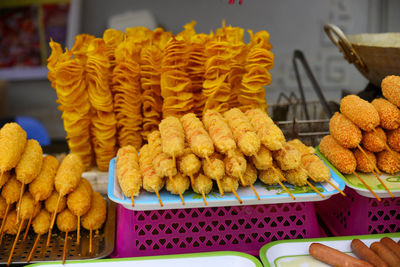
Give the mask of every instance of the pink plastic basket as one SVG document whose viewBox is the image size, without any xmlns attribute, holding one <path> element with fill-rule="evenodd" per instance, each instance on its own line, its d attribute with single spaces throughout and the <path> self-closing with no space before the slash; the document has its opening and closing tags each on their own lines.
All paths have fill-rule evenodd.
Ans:
<svg viewBox="0 0 400 267">
<path fill-rule="evenodd" d="M 333 235 L 340 236 L 370 234 L 400 232 L 400 198 L 383 198 L 381 202 L 379 202 L 374 198 L 370 198 L 359 195 L 356 191 L 348 187 L 344 190 L 347 195 L 347 197 L 338 194 L 333 196 L 327 200 L 316 203 L 316 209 L 318 214 L 324 223 Z"/>
<path fill-rule="evenodd" d="M 320 231 L 316 218 L 314 203 L 310 203 L 292 203 L 246 206 L 199 208 L 195 209 L 182 209 L 151 211 L 134 211 L 126 209 L 118 204 L 117 213 L 116 246 L 112 257 L 126 257 L 160 255 L 228 250 L 245 252 L 257 256 L 260 248 L 268 242 L 283 239 L 305 238 L 320 237 Z"/>
</svg>

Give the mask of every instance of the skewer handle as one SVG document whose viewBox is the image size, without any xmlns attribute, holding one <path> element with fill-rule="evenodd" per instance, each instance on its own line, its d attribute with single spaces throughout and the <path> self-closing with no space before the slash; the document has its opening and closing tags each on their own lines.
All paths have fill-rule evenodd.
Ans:
<svg viewBox="0 0 400 267">
<path fill-rule="evenodd" d="M 3 236 L 3 232 L 5 224 L 5 222 L 7 218 L 10 206 L 10 204 L 7 204 L 6 209 L 2 222 L 0 230 L 0 237 L 1 235 L 0 243 L 1 245 L 1 241 Z"/>
<path fill-rule="evenodd" d="M 16 234 L 15 239 L 13 243 L 12 248 L 10 252 L 7 264 L 8 267 L 11 263 L 12 259 L 15 248 L 17 242 L 22 228 L 23 222 L 25 220 L 21 220 L 18 228 L 17 235 Z"/>
<path fill-rule="evenodd" d="M 293 200 L 297 200 L 296 199 L 292 194 L 283 183 L 279 180 L 277 181 L 282 188 L 291 196 Z"/>
<path fill-rule="evenodd" d="M 90 229 L 90 233 L 89 246 L 89 252 L 91 255 L 92 251 L 92 238 L 93 240 L 92 233 L 92 229 Z"/>
<path fill-rule="evenodd" d="M 67 245 L 68 231 L 65 233 L 65 238 L 63 252 L 62 262 L 63 266 L 65 264 L 66 252 Z"/>
<path fill-rule="evenodd" d="M 353 173 L 363 184 L 371 193 L 380 203 L 381 199 L 379 196 L 376 195 L 376 194 L 364 180 L 354 171 L 353 172 Z"/>
<path fill-rule="evenodd" d="M 319 190 L 307 180 L 306 179 L 306 183 L 318 194 L 321 198 L 325 198 L 325 196 L 321 194 Z"/>
<path fill-rule="evenodd" d="M 81 244 L 80 243 L 80 215 L 78 215 L 77 218 L 77 245 Z"/>
<path fill-rule="evenodd" d="M 391 197 L 392 198 L 394 198 L 394 196 L 387 186 L 386 185 L 381 179 L 375 172 L 372 172 L 376 177 L 385 189 L 387 191 Z"/>
<path fill-rule="evenodd" d="M 38 234 L 33 246 L 27 259 L 27 263 L 29 263 L 34 252 L 37 245 L 38 241 L 40 238 L 41 234 Z"/>
</svg>

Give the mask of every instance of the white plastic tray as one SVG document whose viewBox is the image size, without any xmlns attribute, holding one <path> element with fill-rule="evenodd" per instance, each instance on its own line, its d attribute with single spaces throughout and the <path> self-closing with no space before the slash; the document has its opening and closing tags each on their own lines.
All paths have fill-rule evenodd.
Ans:
<svg viewBox="0 0 400 267">
<path fill-rule="evenodd" d="M 315 259 L 309 255 L 309 246 L 315 242 L 323 244 L 354 256 L 351 252 L 350 244 L 353 239 L 357 238 L 363 241 L 368 246 L 374 242 L 377 241 L 386 236 L 391 238 L 397 242 L 400 238 L 400 233 L 394 233 L 392 234 L 362 235 L 358 236 L 335 237 L 295 240 L 289 240 L 275 241 L 263 246 L 260 251 L 260 258 L 265 267 L 283 267 L 287 266 L 294 267 L 324 267 L 329 266 Z"/>
<path fill-rule="evenodd" d="M 87 267 L 94 266 L 98 267 L 111 265 L 115 267 L 131 266 L 140 267 L 188 267 L 186 266 L 195 267 L 209 267 L 214 266 L 225 267 L 262 267 L 262 263 L 253 256 L 240 252 L 223 251 L 219 252 L 198 253 L 176 255 L 158 256 L 146 257 L 128 258 L 82 261 L 70 261 L 65 265 L 72 265 L 76 267 L 82 266 Z M 52 263 L 40 263 L 31 265 L 29 266 L 63 267 L 62 262 L 56 262 Z"/>
<path fill-rule="evenodd" d="M 185 205 L 182 204 L 179 195 L 174 195 L 164 189 L 159 193 L 164 206 L 160 206 L 158 199 L 156 195 L 142 190 L 139 196 L 135 198 L 135 206 L 132 207 L 130 198 L 126 198 L 123 194 L 115 175 L 115 158 L 110 161 L 109 172 L 108 197 L 113 201 L 117 203 L 122 204 L 125 208 L 133 210 L 152 210 L 169 209 L 206 207 L 200 194 L 196 194 L 191 190 L 185 192 L 183 196 L 185 201 Z M 335 194 L 340 193 L 328 183 L 317 183 L 316 187 L 321 189 L 321 194 L 325 196 L 322 198 L 309 187 L 297 187 L 285 183 L 297 200 L 293 200 L 280 186 L 267 186 L 257 180 L 254 186 L 260 197 L 259 201 L 250 187 L 239 187 L 237 193 L 243 202 L 243 205 L 282 203 L 298 202 L 319 201 L 324 200 Z M 222 198 L 217 190 L 213 189 L 207 196 L 207 207 L 224 206 L 235 206 L 240 205 L 233 193 L 225 193 Z M 344 182 L 339 178 L 335 172 L 331 170 L 332 182 L 336 184 L 342 191 L 345 186 Z"/>
</svg>

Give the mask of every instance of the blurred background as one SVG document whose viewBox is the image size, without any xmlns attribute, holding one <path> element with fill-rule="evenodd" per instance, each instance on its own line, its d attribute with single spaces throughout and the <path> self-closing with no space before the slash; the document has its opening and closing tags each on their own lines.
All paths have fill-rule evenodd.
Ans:
<svg viewBox="0 0 400 267">
<path fill-rule="evenodd" d="M 388 32 L 400 32 L 400 1 L 392 0 L 243 0 L 241 5 L 238 0 L 229 5 L 229 0 L 108 0 L 54 1 L 13 1 L 3 0 L 0 4 L 0 60 L 5 64 L 0 64 L 0 115 L 4 118 L 19 116 L 29 116 L 37 119 L 44 126 L 52 140 L 64 140 L 65 136 L 61 115 L 57 109 L 56 94 L 47 78 L 46 68 L 39 65 L 46 59 L 46 48 L 42 43 L 48 41 L 49 36 L 69 47 L 73 42 L 73 36 L 80 33 L 86 33 L 101 37 L 105 29 L 129 26 L 161 26 L 175 34 L 180 32 L 185 24 L 193 20 L 197 21 L 196 31 L 207 33 L 220 27 L 223 19 L 233 26 L 255 31 L 264 30 L 268 31 L 275 56 L 275 65 L 271 72 L 272 76 L 272 84 L 266 87 L 267 103 L 271 104 L 276 102 L 280 93 L 299 92 L 293 68 L 292 59 L 294 50 L 299 49 L 303 52 L 327 100 L 339 102 L 343 91 L 359 92 L 364 90 L 368 82 L 353 65 L 349 64 L 323 31 L 323 25 L 331 22 L 348 34 Z M 25 46 L 37 49 L 29 55 L 37 60 L 21 60 L 25 63 L 11 63 L 5 61 L 11 51 L 17 55 L 23 52 L 14 49 L 12 41 L 17 42 L 18 37 Z M 307 100 L 318 99 L 305 75 L 301 71 Z M 27 35 L 15 34 L 21 31 L 28 33 L 36 27 L 39 33 L 30 40 Z M 36 8 L 45 2 L 51 4 L 41 11 Z M 44 24 L 35 22 L 42 17 Z"/>
</svg>

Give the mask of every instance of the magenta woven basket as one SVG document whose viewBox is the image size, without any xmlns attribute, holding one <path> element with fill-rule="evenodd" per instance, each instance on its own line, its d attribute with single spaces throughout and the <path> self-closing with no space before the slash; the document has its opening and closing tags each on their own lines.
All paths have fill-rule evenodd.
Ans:
<svg viewBox="0 0 400 267">
<path fill-rule="evenodd" d="M 192 209 L 182 209 L 151 211 L 134 211 L 126 209 L 119 204 L 117 208 L 116 246 L 112 257 L 126 257 L 160 255 L 215 251 L 236 251 L 245 252 L 257 256 L 260 248 L 267 243 L 275 240 L 320 237 L 320 231 L 316 218 L 314 203 L 295 203 L 224 207 L 216 207 Z"/>
<path fill-rule="evenodd" d="M 359 195 L 356 191 L 348 187 L 343 191 L 347 194 L 347 198 L 339 194 L 333 196 L 327 200 L 315 203 L 317 212 L 324 223 L 332 233 L 332 234 L 337 236 L 358 235 L 384 233 L 400 232 L 400 198 L 382 198 L 382 202 L 378 202 L 375 198 L 370 198 Z"/>
</svg>

